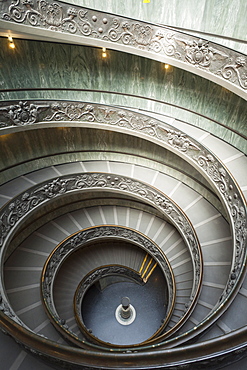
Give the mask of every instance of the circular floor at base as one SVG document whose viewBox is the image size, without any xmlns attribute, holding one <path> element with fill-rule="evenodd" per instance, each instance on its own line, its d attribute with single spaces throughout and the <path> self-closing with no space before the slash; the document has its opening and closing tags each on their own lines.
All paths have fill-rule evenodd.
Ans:
<svg viewBox="0 0 247 370">
<path fill-rule="evenodd" d="M 166 315 L 166 306 L 167 292 L 165 279 L 161 271 L 157 268 L 153 273 L 146 284 L 142 286 L 134 282 L 121 282 L 110 285 L 102 291 L 98 290 L 95 285 L 90 288 L 83 301 L 82 308 L 82 317 L 87 328 L 92 330 L 92 334 L 103 341 L 118 345 L 131 345 L 143 342 L 149 338 L 157 331 Z M 136 313 L 135 320 L 129 325 L 123 326 L 116 320 L 115 313 L 116 309 L 121 302 L 122 297 L 129 296 L 131 304 L 135 307 Z"/>
</svg>

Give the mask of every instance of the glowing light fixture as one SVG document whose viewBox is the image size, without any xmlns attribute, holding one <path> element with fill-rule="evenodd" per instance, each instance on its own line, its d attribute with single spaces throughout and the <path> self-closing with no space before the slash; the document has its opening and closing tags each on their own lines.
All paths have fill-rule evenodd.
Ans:
<svg viewBox="0 0 247 370">
<path fill-rule="evenodd" d="M 13 49 L 15 48 L 15 44 L 14 44 L 12 36 L 8 36 L 9 46 L 12 50 Z"/>
<path fill-rule="evenodd" d="M 104 46 L 102 49 L 102 57 L 105 58 L 107 57 L 106 49 Z"/>
<path fill-rule="evenodd" d="M 169 64 L 164 64 L 164 68 L 167 69 L 169 69 L 170 65 L 169 67 Z"/>
</svg>

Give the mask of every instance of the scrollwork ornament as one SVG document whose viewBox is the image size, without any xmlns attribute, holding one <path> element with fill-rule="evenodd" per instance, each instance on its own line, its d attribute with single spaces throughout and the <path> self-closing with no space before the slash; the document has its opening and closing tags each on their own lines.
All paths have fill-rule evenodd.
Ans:
<svg viewBox="0 0 247 370">
<path fill-rule="evenodd" d="M 20 196 L 20 198 L 12 202 L 6 207 L 5 212 L 2 212 L 0 219 L 0 247 L 7 236 L 12 227 L 14 227 L 19 220 L 26 215 L 29 211 L 37 206 L 41 202 L 41 198 L 33 194 L 26 192 Z"/>
<path fill-rule="evenodd" d="M 234 58 L 230 58 L 227 64 L 224 65 L 218 72 L 224 79 L 229 80 L 234 83 L 237 80 L 239 84 L 243 89 L 247 89 L 247 67 L 246 69 L 247 63 L 247 58 L 244 56 L 239 56 L 234 60 L 236 61 L 231 60 Z"/>
<path fill-rule="evenodd" d="M 63 32 L 72 35 L 76 35 L 95 38 L 130 46 L 135 48 L 165 55 L 189 64 L 198 69 L 202 69 L 214 74 L 225 80 L 229 81 L 245 91 L 247 84 L 246 57 L 227 48 L 202 39 L 173 30 L 167 27 L 155 25 L 118 16 L 111 15 L 78 6 L 73 6 L 59 1 L 47 0 L 7 0 L 3 6 L 3 11 L 1 16 L 4 20 L 46 29 L 56 32 Z"/>
<path fill-rule="evenodd" d="M 166 55 L 170 57 L 174 57 L 177 59 L 181 59 L 181 55 L 180 54 L 177 50 L 175 40 L 174 38 L 175 34 L 170 32 L 166 30 L 158 29 L 155 33 L 150 42 L 149 46 L 149 50 L 154 52 L 157 53 L 162 53 L 162 52 Z"/>
<path fill-rule="evenodd" d="M 99 174 L 87 175 L 89 174 L 84 174 L 77 177 L 75 183 L 73 184 L 73 188 L 76 189 L 81 189 L 89 187 L 98 187 L 102 188 L 107 186 L 107 180 L 104 175 Z"/>
<path fill-rule="evenodd" d="M 210 153 L 205 155 L 202 154 L 197 157 L 195 157 L 195 159 L 199 165 L 201 167 L 205 170 L 217 186 L 221 193 L 227 198 L 227 193 L 229 190 L 229 178 L 227 175 L 226 170 L 222 167 L 219 166 L 219 164 Z"/>
<path fill-rule="evenodd" d="M 62 179 L 58 178 L 53 180 L 51 180 L 53 181 L 45 185 L 41 188 L 38 188 L 37 191 L 43 193 L 46 198 L 52 198 L 58 195 L 60 195 L 66 193 L 69 180 L 63 181 Z"/>
<path fill-rule="evenodd" d="M 182 45 L 184 52 L 184 57 L 185 61 L 197 67 L 208 68 L 217 60 L 217 63 L 221 59 L 225 59 L 229 56 L 223 52 L 208 41 L 207 40 L 188 38 L 190 39 L 183 39 L 182 37 L 176 36 L 175 39 L 178 45 Z"/>
<path fill-rule="evenodd" d="M 112 107 L 107 107 L 94 104 L 71 102 L 52 102 L 49 106 L 48 113 L 41 118 L 41 122 L 80 121 L 89 123 L 91 122 L 121 127 L 138 132 L 165 142 L 170 146 L 179 151 L 185 153 L 196 150 L 199 151 L 200 147 L 190 138 L 184 133 L 171 129 L 169 125 L 166 125 L 159 121 L 152 118 L 147 117 L 143 115 Z M 11 110 L 9 106 L 0 108 L 0 110 Z M 32 124 L 31 119 L 28 124 Z M 6 126 L 5 121 L 2 125 Z"/>
<path fill-rule="evenodd" d="M 117 18 L 113 18 L 111 27 L 108 31 L 107 35 L 103 36 L 104 39 L 109 40 L 113 42 L 118 42 L 121 40 L 125 45 L 130 44 L 132 44 L 133 39 L 133 35 L 131 31 L 130 30 L 130 24 L 124 20 L 121 25 L 121 21 Z"/>
<path fill-rule="evenodd" d="M 20 101 L 18 104 L 13 104 L 9 106 L 0 108 L 0 111 L 6 112 L 7 117 L 12 123 L 13 124 L 17 126 L 24 126 L 33 124 L 37 122 L 38 120 L 38 111 L 39 109 L 48 108 L 48 106 L 46 105 L 39 105 L 31 103 L 25 102 Z"/>
<path fill-rule="evenodd" d="M 222 194 L 229 208 L 231 217 L 232 218 L 235 236 L 235 248 L 236 248 L 234 260 L 234 268 L 229 279 L 225 289 L 220 299 L 220 303 L 225 296 L 228 296 L 233 289 L 238 279 L 243 263 L 245 259 L 246 249 L 246 210 L 242 202 L 240 204 L 240 200 L 236 192 L 236 189 L 231 180 L 225 169 L 221 166 L 219 164 L 211 154 L 202 154 L 195 158 L 200 167 L 202 167 L 208 174 L 216 186 Z"/>
<path fill-rule="evenodd" d="M 22 23 L 26 21 L 26 19 L 28 23 L 33 26 L 37 26 L 39 23 L 39 17 L 40 15 L 38 11 L 34 9 L 34 2 L 31 0 L 15 0 L 17 1 L 13 1 L 9 7 L 8 12 L 3 14 L 3 19 L 10 21 L 14 21 L 18 23 Z"/>
<path fill-rule="evenodd" d="M 67 120 L 71 121 L 80 120 L 86 120 L 92 122 L 96 120 L 95 116 L 93 112 L 93 106 L 88 104 L 87 105 L 80 103 L 66 103 L 62 102 L 64 103 L 53 103 L 51 106 L 52 114 L 45 117 L 44 121 L 58 121 Z"/>
</svg>

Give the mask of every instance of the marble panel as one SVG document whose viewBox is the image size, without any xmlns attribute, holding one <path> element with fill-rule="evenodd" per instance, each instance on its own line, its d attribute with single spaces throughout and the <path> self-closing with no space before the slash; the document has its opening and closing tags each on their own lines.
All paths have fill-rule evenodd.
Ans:
<svg viewBox="0 0 247 370">
<path fill-rule="evenodd" d="M 243 31 L 246 30 L 246 22 L 247 4 L 245 0 L 200 0 L 200 2 L 197 0 L 170 0 L 168 4 L 164 6 L 164 0 L 151 0 L 148 4 L 142 1 L 130 0 L 126 1 L 120 0 L 117 1 L 113 0 L 104 1 L 100 0 L 70 0 L 69 3 L 83 6 L 108 12 L 126 16 L 137 19 L 145 20 L 153 23 L 157 23 L 175 27 L 180 27 L 193 30 L 198 30 L 214 34 L 217 34 L 242 39 L 246 36 Z"/>
<path fill-rule="evenodd" d="M 173 67 L 166 71 L 162 63 L 136 56 L 114 51 L 109 51 L 109 57 L 106 61 L 101 58 L 101 49 L 95 48 L 62 44 L 55 44 L 32 41 L 16 40 L 17 47 L 14 52 L 8 49 L 6 39 L 0 39 L 0 81 L 1 87 L 0 96 L 1 100 L 15 99 L 22 100 L 34 98 L 49 99 L 63 99 L 95 101 L 103 103 L 132 107 L 173 116 L 178 119 L 189 122 L 206 130 L 244 150 L 243 139 L 236 134 L 246 135 L 246 125 L 247 105 L 245 101 L 227 90 L 211 82 L 193 74 Z M 80 89 L 104 91 L 109 91 L 109 93 L 79 91 Z M 7 91 L 10 89 L 21 89 L 24 91 Z M 236 131 L 236 133 L 227 129 L 228 127 Z M 50 88 L 60 89 L 62 90 L 49 90 Z M 35 89 L 42 89 L 42 91 L 35 91 Z M 217 125 L 219 121 L 223 126 Z M 66 88 L 72 89 L 66 92 Z"/>
</svg>

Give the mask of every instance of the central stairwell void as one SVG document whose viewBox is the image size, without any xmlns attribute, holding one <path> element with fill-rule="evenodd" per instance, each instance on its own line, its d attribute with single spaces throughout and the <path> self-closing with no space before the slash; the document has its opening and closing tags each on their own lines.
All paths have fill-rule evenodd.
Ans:
<svg viewBox="0 0 247 370">
<path fill-rule="evenodd" d="M 229 224 L 218 210 L 196 192 L 178 180 L 165 174 L 136 165 L 131 167 L 116 161 L 87 161 L 49 167 L 44 170 L 31 172 L 24 177 L 35 183 L 58 185 L 55 175 L 65 176 L 69 179 L 79 176 L 82 166 L 85 172 L 83 176 L 90 176 L 97 180 L 99 175 L 88 171 L 101 170 L 100 179 L 109 178 L 111 183 L 128 175 L 139 176 L 138 185 L 143 181 L 145 190 L 149 185 L 154 193 L 157 187 L 164 194 L 171 194 L 180 209 L 186 210 L 197 233 L 201 248 L 192 250 L 177 228 L 161 212 L 150 205 L 144 205 L 140 198 L 132 197 L 128 194 L 119 194 L 108 191 L 83 192 L 70 196 L 70 206 L 66 205 L 63 197 L 54 212 L 42 212 L 29 223 L 23 224 L 18 233 L 18 244 L 9 254 L 4 266 L 4 277 L 6 292 L 11 306 L 22 322 L 24 327 L 61 345 L 68 343 L 95 352 L 99 347 L 111 351 L 133 351 L 157 345 L 162 342 L 162 347 L 173 346 L 173 342 L 184 339 L 200 321 L 206 321 L 221 296 L 228 278 L 232 260 L 231 237 Z M 129 297 L 132 308 L 132 322 L 125 326 L 116 319 L 117 308 L 123 306 L 122 301 L 123 297 Z M 22 190 L 16 186 L 19 179 L 2 188 L 2 192 L 13 196 L 21 190 L 25 195 L 30 181 L 23 182 Z M 199 271 L 194 262 L 201 253 L 203 260 L 203 274 L 198 275 Z M 144 182 L 144 173 L 149 172 L 152 185 Z M 109 174 L 102 174 L 108 168 Z M 219 276 L 219 265 L 222 272 Z M 200 297 L 195 293 L 200 291 Z M 202 205 L 204 212 L 200 212 Z"/>
<path fill-rule="evenodd" d="M 120 345 L 131 345 L 143 342 L 153 335 L 160 327 L 165 319 L 167 303 L 167 292 L 165 279 L 160 269 L 156 268 L 145 285 L 129 279 L 118 276 L 112 277 L 108 280 L 109 284 L 101 291 L 101 281 L 91 287 L 84 298 L 82 304 L 82 317 L 85 325 L 91 333 L 102 341 Z M 129 298 L 126 309 L 122 314 L 123 306 L 122 299 Z M 125 312 L 127 310 L 127 318 L 123 317 Z"/>
</svg>

